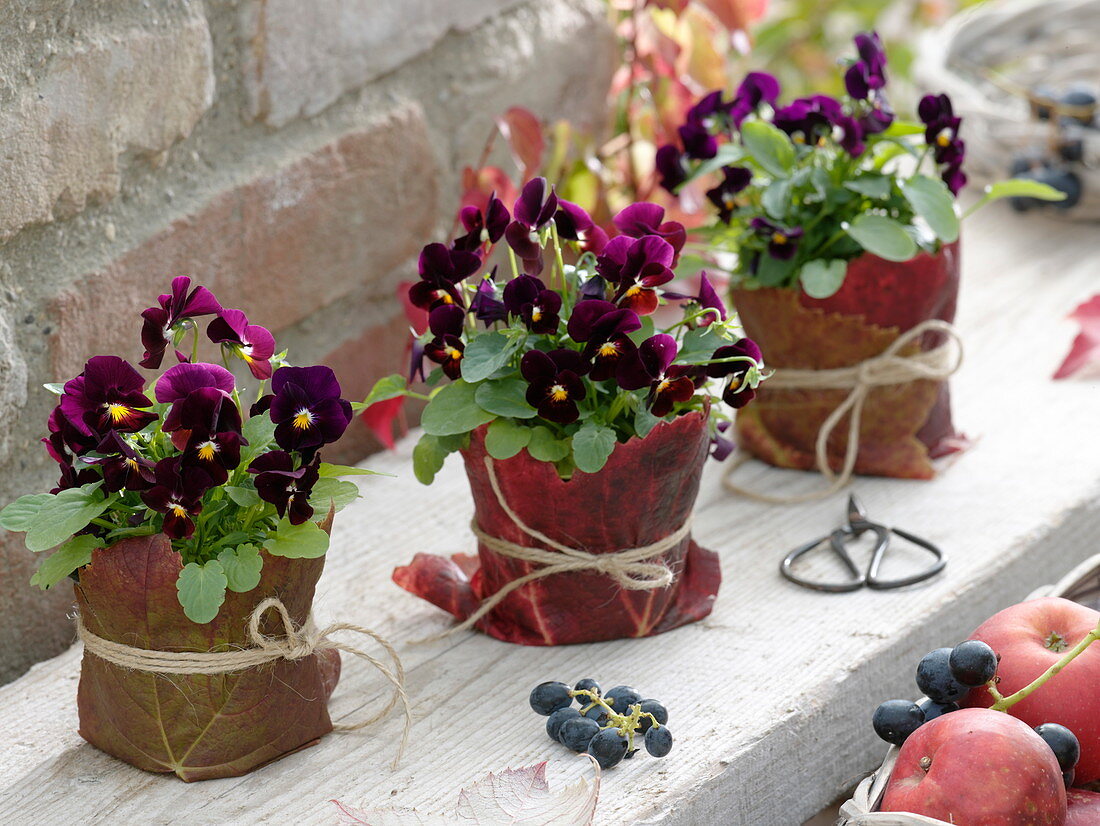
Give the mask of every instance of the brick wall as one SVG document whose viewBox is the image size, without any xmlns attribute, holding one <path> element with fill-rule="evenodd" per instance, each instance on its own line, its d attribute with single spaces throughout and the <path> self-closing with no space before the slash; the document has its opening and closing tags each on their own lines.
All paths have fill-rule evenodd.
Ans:
<svg viewBox="0 0 1100 826">
<path fill-rule="evenodd" d="M 297 363 L 330 362 L 351 398 L 362 397 L 375 378 L 401 368 L 405 331 L 394 285 L 413 276 L 420 246 L 445 234 L 455 210 L 460 168 L 475 161 L 495 115 L 517 103 L 547 118 L 564 116 L 599 127 L 613 56 L 600 0 L 238 0 L 73 3 L 69 0 L 10 0 L 0 5 L 0 503 L 53 485 L 57 472 L 38 443 L 53 399 L 40 384 L 73 376 L 89 356 L 108 351 L 139 358 L 138 314 L 174 275 L 190 274 L 212 288 L 225 305 L 242 307 L 292 349 Z M 18 538 L 0 530 L 0 684 L 70 643 L 73 634 L 65 617 L 72 595 L 64 586 L 45 596 L 26 584 L 36 562 Z M 357 459 L 378 447 L 357 422 L 339 447 L 345 460 Z"/>
</svg>

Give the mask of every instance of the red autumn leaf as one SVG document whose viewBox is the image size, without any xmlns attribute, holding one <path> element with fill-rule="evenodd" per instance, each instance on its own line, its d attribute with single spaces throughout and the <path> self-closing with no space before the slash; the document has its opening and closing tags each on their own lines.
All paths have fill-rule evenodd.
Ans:
<svg viewBox="0 0 1100 826">
<path fill-rule="evenodd" d="M 381 443 L 391 450 L 395 449 L 394 423 L 400 417 L 406 397 L 399 396 L 372 404 L 361 413 L 361 419 Z"/>
<path fill-rule="evenodd" d="M 1079 371 L 1092 361 L 1100 361 L 1100 294 L 1097 294 L 1077 307 L 1068 317 L 1080 324 L 1080 331 L 1073 341 L 1069 352 L 1052 378 L 1063 379 Z"/>
<path fill-rule="evenodd" d="M 495 192 L 498 198 L 511 209 L 518 194 L 515 184 L 505 172 L 498 167 L 492 166 L 485 166 L 477 170 L 470 167 L 464 168 L 462 175 L 462 191 L 461 206 L 472 205 L 483 211 L 486 209 L 490 195 Z"/>
<path fill-rule="evenodd" d="M 410 299 L 409 290 L 414 282 L 402 281 L 397 285 L 396 294 L 401 302 L 406 317 L 417 336 L 423 335 L 428 327 L 428 311 L 413 304 Z"/>
<path fill-rule="evenodd" d="M 510 108 L 501 116 L 497 118 L 498 129 L 507 142 L 512 155 L 517 165 L 523 169 L 523 178 L 526 180 L 536 176 L 541 168 L 545 144 L 542 124 L 532 112 L 522 107 L 515 106 Z"/>
<path fill-rule="evenodd" d="M 646 0 L 645 6 L 671 10 L 677 15 L 681 14 L 692 0 Z"/>
<path fill-rule="evenodd" d="M 751 23 L 763 17 L 767 9 L 767 0 L 701 0 L 703 6 L 709 9 L 726 29 L 732 33 L 746 30 Z"/>
</svg>

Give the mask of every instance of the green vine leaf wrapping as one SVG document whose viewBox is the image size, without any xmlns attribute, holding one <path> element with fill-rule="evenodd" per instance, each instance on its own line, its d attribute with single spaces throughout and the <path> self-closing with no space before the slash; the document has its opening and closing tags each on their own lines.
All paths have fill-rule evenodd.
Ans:
<svg viewBox="0 0 1100 826">
<path fill-rule="evenodd" d="M 256 587 L 260 581 L 263 564 L 263 560 L 257 547 L 251 544 L 238 545 L 235 549 L 227 548 L 219 553 L 217 560 L 220 564 L 225 576 L 228 589 L 238 593 L 245 593 Z"/>
<path fill-rule="evenodd" d="M 952 243 L 959 238 L 959 219 L 955 209 L 954 198 L 942 180 L 920 175 L 916 175 L 904 182 L 901 187 L 904 195 L 916 213 L 922 217 L 939 239 L 945 243 Z"/>
<path fill-rule="evenodd" d="M 836 259 L 830 260 L 814 259 L 803 265 L 800 274 L 800 281 L 806 293 L 813 298 L 824 299 L 836 293 L 840 288 L 844 280 L 847 270 L 847 261 Z"/>
<path fill-rule="evenodd" d="M 482 382 L 478 385 L 475 394 L 475 403 L 484 410 L 497 416 L 519 419 L 528 419 L 536 416 L 538 412 L 525 401 L 527 383 L 520 378 L 512 377 Z"/>
<path fill-rule="evenodd" d="M 25 542 L 27 548 L 35 552 L 47 550 L 61 544 L 102 514 L 117 497 L 113 495 L 105 497 L 98 490 L 101 483 L 97 482 L 78 488 L 72 488 L 62 491 L 41 507 L 26 533 Z"/>
<path fill-rule="evenodd" d="M 579 470 L 588 473 L 595 473 L 603 468 L 614 449 L 616 442 L 616 435 L 613 429 L 591 423 L 587 423 L 573 435 L 573 453 L 576 466 Z"/>
<path fill-rule="evenodd" d="M 516 455 L 526 447 L 530 441 L 532 429 L 524 426 L 518 425 L 508 419 L 503 418 L 495 420 L 488 428 L 485 437 L 486 450 L 492 458 L 499 460 L 507 459 Z"/>
<path fill-rule="evenodd" d="M 324 555 L 329 545 L 329 535 L 314 522 L 306 521 L 299 525 L 293 525 L 284 517 L 279 522 L 275 530 L 263 543 L 263 547 L 272 555 L 295 559 L 316 558 Z"/>
<path fill-rule="evenodd" d="M 181 571 L 176 584 L 179 601 L 186 615 L 193 623 L 204 624 L 214 619 L 224 601 L 227 579 L 220 562 L 215 559 L 202 564 L 193 562 L 186 565 Z"/>
<path fill-rule="evenodd" d="M 91 535 L 79 535 L 74 537 L 60 546 L 53 554 L 43 560 L 30 580 L 30 584 L 45 590 L 55 585 L 80 568 L 90 563 L 93 550 L 104 545 L 103 541 Z"/>
<path fill-rule="evenodd" d="M 913 258 L 917 251 L 917 245 L 913 238 L 900 223 L 882 215 L 870 213 L 862 213 L 855 218 L 846 229 L 847 233 L 866 250 L 884 259 L 892 261 L 905 261 Z"/>
<path fill-rule="evenodd" d="M 441 388 L 424 409 L 421 420 L 424 431 L 430 435 L 443 436 L 465 433 L 493 420 L 496 416 L 478 406 L 475 400 L 476 386 L 460 379 Z"/>
<path fill-rule="evenodd" d="M 320 514 L 327 513 L 331 506 L 337 513 L 360 498 L 358 487 L 352 482 L 331 477 L 321 477 L 314 486 L 308 503 Z"/>
<path fill-rule="evenodd" d="M 772 124 L 761 121 L 750 121 L 742 124 L 741 135 L 745 149 L 760 166 L 773 175 L 782 176 L 788 173 L 795 160 L 795 149 L 788 136 Z"/>
</svg>

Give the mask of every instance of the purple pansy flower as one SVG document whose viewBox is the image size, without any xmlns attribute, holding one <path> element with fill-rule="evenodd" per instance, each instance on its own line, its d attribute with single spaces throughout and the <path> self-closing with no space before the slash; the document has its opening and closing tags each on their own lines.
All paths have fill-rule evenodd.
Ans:
<svg viewBox="0 0 1100 826">
<path fill-rule="evenodd" d="M 838 143 L 851 157 L 856 158 L 863 154 L 866 148 L 863 142 L 863 130 L 858 121 L 848 115 L 843 115 L 836 120 L 835 130 L 839 132 Z"/>
<path fill-rule="evenodd" d="M 674 268 L 678 264 L 679 255 L 687 239 L 686 228 L 678 221 L 664 221 L 665 209 L 659 205 L 647 202 L 639 202 L 626 207 L 613 218 L 613 223 L 621 234 L 635 238 L 641 238 L 647 236 L 657 236 L 668 242 L 673 248 L 673 259 L 669 266 Z"/>
<path fill-rule="evenodd" d="M 790 135 L 795 142 L 803 142 L 807 144 L 814 144 L 822 140 L 825 135 L 831 134 L 833 127 L 843 115 L 842 107 L 838 101 L 826 95 L 814 95 L 809 97 L 796 99 L 786 106 L 776 110 L 773 120 L 775 126 Z"/>
<path fill-rule="evenodd" d="M 611 302 L 596 299 L 578 302 L 570 317 L 567 326 L 568 335 L 575 341 L 586 344 L 581 355 L 586 360 L 592 360 L 591 378 L 597 381 L 609 379 L 615 375 L 619 362 L 624 356 L 632 353 L 636 348 L 626 334 L 641 328 L 640 317 L 632 310 L 619 308 Z"/>
<path fill-rule="evenodd" d="M 249 472 L 255 474 L 254 485 L 260 498 L 274 505 L 280 517 L 286 516 L 292 525 L 302 524 L 313 516 L 314 511 L 308 502 L 311 492 L 319 477 L 319 456 L 314 456 L 313 460 L 297 469 L 293 468 L 293 458 L 285 451 L 271 451 L 256 458 L 248 468 Z"/>
<path fill-rule="evenodd" d="M 642 316 L 655 311 L 658 305 L 658 297 L 655 288 L 672 280 L 674 276 L 670 268 L 675 254 L 672 246 L 659 236 L 645 236 L 637 239 L 623 235 L 612 239 L 597 260 L 597 274 L 616 285 L 614 300 L 619 306 L 630 308 Z"/>
<path fill-rule="evenodd" d="M 502 238 L 511 218 L 507 208 L 496 196 L 494 191 L 490 196 L 484 214 L 477 206 L 467 205 L 461 209 L 459 217 L 463 227 L 467 230 L 467 234 L 454 240 L 452 248 L 473 252 L 479 250 L 486 244 L 495 244 Z"/>
<path fill-rule="evenodd" d="M 706 160 L 716 156 L 718 148 L 717 138 L 710 133 L 706 127 L 698 123 L 689 122 L 679 127 L 677 131 L 683 147 L 684 154 L 689 158 L 696 160 Z"/>
<path fill-rule="evenodd" d="M 707 191 L 706 196 L 718 209 L 719 219 L 725 223 L 729 223 L 733 211 L 737 206 L 737 195 L 745 189 L 751 183 L 752 177 L 751 171 L 745 167 L 727 166 L 722 168 L 723 178 L 722 182 Z"/>
<path fill-rule="evenodd" d="M 229 371 L 218 365 L 202 363 L 176 365 L 158 379 L 155 391 L 157 402 L 172 404 L 161 426 L 165 432 L 196 429 L 205 432 L 219 430 L 235 430 L 239 432 L 241 428 L 239 411 L 229 395 L 234 390 L 234 379 Z"/>
<path fill-rule="evenodd" d="M 558 208 L 554 218 L 560 238 L 576 241 L 583 250 L 597 254 L 602 251 L 608 240 L 607 233 L 594 222 L 588 212 L 579 206 L 563 199 L 559 199 Z"/>
<path fill-rule="evenodd" d="M 728 124 L 732 102 L 728 103 L 722 100 L 722 90 L 716 90 L 707 94 L 688 110 L 685 118 L 688 122 L 700 125 L 709 131 L 724 129 Z"/>
<path fill-rule="evenodd" d="M 154 465 L 152 461 L 142 458 L 117 432 L 111 432 L 96 449 L 105 457 L 87 460 L 100 466 L 104 480 L 103 489 L 108 492 L 117 492 L 125 489 L 135 491 L 147 490 L 154 485 Z"/>
<path fill-rule="evenodd" d="M 705 309 L 712 309 L 717 311 L 717 317 L 713 314 L 708 314 L 702 317 L 696 322 L 701 328 L 717 321 L 726 321 L 728 317 L 728 311 L 722 299 L 709 280 L 704 270 L 700 275 L 700 290 L 697 299 L 701 307 Z"/>
<path fill-rule="evenodd" d="M 232 393 L 235 387 L 235 381 L 232 373 L 220 365 L 200 362 L 196 363 L 181 363 L 167 370 L 157 381 L 155 388 L 155 397 L 158 403 L 171 404 L 185 398 L 194 390 L 207 387 L 213 387 L 228 395 Z"/>
<path fill-rule="evenodd" d="M 965 155 L 965 142 L 960 139 L 961 118 L 955 115 L 950 98 L 945 94 L 924 96 L 918 106 L 918 114 L 925 127 L 925 142 L 932 148 L 934 158 L 937 164 L 944 165 L 943 179 L 953 194 L 957 194 L 966 183 L 966 177 L 961 168 Z"/>
<path fill-rule="evenodd" d="M 656 154 L 655 166 L 659 179 L 660 186 L 670 193 L 675 194 L 675 190 L 687 179 L 687 173 L 684 162 L 684 155 L 676 145 L 668 144 L 659 148 Z"/>
<path fill-rule="evenodd" d="M 562 299 L 559 293 L 546 289 L 542 281 L 536 277 L 528 275 L 522 275 L 506 283 L 503 293 L 503 300 L 508 312 L 521 318 L 531 332 L 542 334 L 552 334 L 557 331 L 560 321 L 559 313 L 562 305 Z"/>
<path fill-rule="evenodd" d="M 117 356 L 95 356 L 88 361 L 83 372 L 65 384 L 60 403 L 61 410 L 70 423 L 85 435 L 105 434 L 109 431 L 137 432 L 157 418 L 155 413 L 145 410 L 153 404 L 144 394 L 145 381 L 133 366 Z"/>
<path fill-rule="evenodd" d="M 873 90 L 881 90 L 886 84 L 886 56 L 877 32 L 857 34 L 854 40 L 860 58 L 849 67 L 845 75 L 845 85 L 849 95 L 853 98 L 860 100 L 866 100 Z"/>
<path fill-rule="evenodd" d="M 545 178 L 539 177 L 527 181 L 514 205 L 514 219 L 505 231 L 505 237 L 510 247 L 523 260 L 526 273 L 537 275 L 543 269 L 542 250 L 538 235 L 553 219 L 558 207 L 558 197 Z"/>
<path fill-rule="evenodd" d="M 503 302 L 497 298 L 497 293 L 495 281 L 496 267 L 492 272 L 482 279 L 470 304 L 470 311 L 476 319 L 488 325 L 503 320 L 507 317 L 507 310 Z"/>
<path fill-rule="evenodd" d="M 724 435 L 732 424 L 728 421 L 720 421 L 717 426 L 715 435 L 711 438 L 711 443 L 710 456 L 717 461 L 724 461 L 733 452 L 736 447 L 736 443 Z"/>
<path fill-rule="evenodd" d="M 71 452 L 73 456 L 81 456 L 93 450 L 101 441 L 101 436 L 94 432 L 85 432 L 68 420 L 60 404 L 51 411 L 47 424 L 50 436 L 41 440 L 46 446 L 48 454 L 59 464 L 72 464 Z"/>
<path fill-rule="evenodd" d="M 207 328 L 207 334 L 211 341 L 220 344 L 246 363 L 254 377 L 262 380 L 270 378 L 272 373 L 271 357 L 275 351 L 275 339 L 265 327 L 250 324 L 246 316 L 242 311 L 233 309 L 222 309 Z"/>
<path fill-rule="evenodd" d="M 424 355 L 432 361 L 440 365 L 445 375 L 453 381 L 461 376 L 461 360 L 464 354 L 465 345 L 461 338 L 465 317 L 464 310 L 454 305 L 442 305 L 432 310 L 429 316 L 429 329 L 436 338 L 424 345 Z"/>
<path fill-rule="evenodd" d="M 351 404 L 340 397 L 341 389 L 333 371 L 325 366 L 307 367 L 283 367 L 276 371 L 272 380 L 273 396 L 269 413 L 272 421 L 276 423 L 275 440 L 284 449 L 310 453 L 325 444 L 336 441 L 344 432 L 352 417 Z"/>
<path fill-rule="evenodd" d="M 685 402 L 693 396 L 695 391 L 695 382 L 692 369 L 686 366 L 672 366 L 679 349 L 675 338 L 666 334 L 657 334 L 643 341 L 632 356 L 621 361 L 616 376 L 619 386 L 628 391 L 649 387 L 646 403 L 652 414 L 659 417 L 667 415 L 676 403 Z"/>
<path fill-rule="evenodd" d="M 571 423 L 580 416 L 576 402 L 585 399 L 586 389 L 580 377 L 586 372 L 587 366 L 580 354 L 572 350 L 560 349 L 548 352 L 533 350 L 526 352 L 521 361 L 521 375 L 530 383 L 525 398 L 543 419 L 561 424 Z"/>
<path fill-rule="evenodd" d="M 748 404 L 755 396 L 755 390 L 743 384 L 744 378 L 753 365 L 747 362 L 722 362 L 706 365 L 706 375 L 712 378 L 729 377 L 722 394 L 722 400 L 732 407 L 738 409 Z M 752 359 L 758 365 L 762 364 L 762 354 L 759 347 L 752 339 L 743 338 L 736 343 L 719 347 L 712 356 L 714 360 L 738 357 L 746 357 Z"/>
<path fill-rule="evenodd" d="M 195 527 L 192 517 L 202 512 L 202 495 L 216 483 L 199 467 L 183 464 L 182 457 L 174 456 L 159 461 L 154 469 L 155 486 L 140 493 L 141 499 L 150 509 L 164 514 L 162 530 L 170 539 L 187 539 L 193 535 Z"/>
<path fill-rule="evenodd" d="M 164 352 L 170 343 L 172 329 L 180 320 L 217 313 L 221 307 L 211 292 L 203 286 L 197 286 L 188 292 L 192 280 L 184 275 L 173 279 L 170 293 L 158 297 L 159 307 L 151 307 L 142 313 L 143 323 L 141 338 L 146 351 L 139 365 L 149 369 L 156 369 L 160 367 Z"/>
<path fill-rule="evenodd" d="M 418 270 L 421 280 L 411 286 L 408 293 L 410 302 L 418 308 L 429 310 L 442 304 L 454 304 L 464 306 L 457 284 L 475 273 L 481 266 L 481 258 L 476 253 L 461 249 L 450 249 L 439 242 L 425 245 L 419 257 Z"/>
<path fill-rule="evenodd" d="M 750 114 L 755 113 L 763 102 L 774 106 L 780 92 L 780 85 L 776 78 L 768 73 L 760 72 L 750 72 L 744 78 L 737 91 L 730 106 L 730 117 L 733 123 L 739 128 L 744 119 Z"/>
<path fill-rule="evenodd" d="M 750 223 L 751 228 L 759 234 L 768 238 L 768 253 L 774 258 L 781 260 L 789 260 L 797 253 L 798 241 L 803 236 L 803 230 L 798 227 L 786 227 L 768 220 L 762 217 L 754 217 Z"/>
</svg>

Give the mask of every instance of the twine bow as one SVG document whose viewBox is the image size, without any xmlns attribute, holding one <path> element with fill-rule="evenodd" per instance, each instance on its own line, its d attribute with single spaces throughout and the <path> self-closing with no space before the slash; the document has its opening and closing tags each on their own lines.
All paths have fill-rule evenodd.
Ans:
<svg viewBox="0 0 1100 826">
<path fill-rule="evenodd" d="M 791 504 L 815 500 L 833 494 L 851 481 L 858 453 L 863 407 L 873 388 L 922 380 L 942 381 L 955 373 L 963 362 L 962 340 L 952 324 L 938 319 L 930 319 L 919 324 L 899 336 L 879 355 L 848 367 L 822 370 L 780 368 L 768 379 L 767 386 L 772 389 L 849 389 L 849 394 L 821 425 L 816 440 L 816 467 L 831 485 L 802 495 L 784 496 L 765 494 L 743 488 L 733 483 L 730 476 L 751 457 L 743 455 L 731 464 L 723 478 L 723 486 L 731 492 L 764 502 L 783 504 Z M 848 435 L 843 464 L 839 475 L 834 473 L 829 465 L 827 447 L 829 438 L 844 416 L 850 414 Z M 898 355 L 903 348 L 927 332 L 943 333 L 948 339 L 940 346 L 906 356 Z"/>
<path fill-rule="evenodd" d="M 403 735 L 393 765 L 397 766 L 407 742 L 411 725 L 411 711 L 405 687 L 404 668 L 393 646 L 375 631 L 349 623 L 335 623 L 318 630 L 310 617 L 302 627 L 296 626 L 281 600 L 270 596 L 257 605 L 249 619 L 248 634 L 252 647 L 222 652 L 178 652 L 138 648 L 105 639 L 89 631 L 78 614 L 77 633 L 86 651 L 119 667 L 155 674 L 212 675 L 235 672 L 261 666 L 279 659 L 299 660 L 325 649 L 343 651 L 365 660 L 381 673 L 395 688 L 385 708 L 369 718 L 353 724 L 334 724 L 334 731 L 355 731 L 377 722 L 390 713 L 399 701 L 403 704 L 405 717 Z M 341 631 L 350 631 L 373 639 L 385 650 L 392 662 L 393 668 L 360 649 L 331 639 L 331 635 Z M 274 609 L 281 619 L 283 635 L 279 636 L 265 635 L 260 630 L 260 624 L 267 611 Z"/>
<path fill-rule="evenodd" d="M 502 510 L 522 532 L 552 549 L 525 546 L 485 533 L 474 519 L 471 529 L 481 544 L 498 555 L 533 563 L 540 566 L 507 584 L 481 602 L 477 610 L 463 622 L 440 634 L 420 642 L 430 642 L 472 627 L 512 592 L 532 581 L 557 574 L 578 571 L 590 571 L 606 575 L 625 590 L 650 590 L 668 587 L 675 579 L 673 572 L 664 561 L 652 561 L 676 546 L 691 532 L 691 518 L 671 534 L 647 545 L 606 553 L 592 553 L 570 547 L 527 525 L 509 505 L 503 496 L 491 457 L 486 456 L 485 463 L 490 485 Z"/>
</svg>

